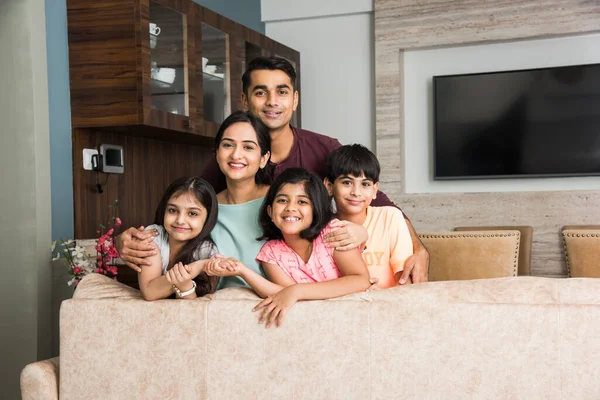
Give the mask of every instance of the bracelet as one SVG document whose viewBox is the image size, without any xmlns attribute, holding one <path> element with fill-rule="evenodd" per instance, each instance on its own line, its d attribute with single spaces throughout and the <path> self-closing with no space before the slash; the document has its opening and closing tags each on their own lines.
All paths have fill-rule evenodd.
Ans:
<svg viewBox="0 0 600 400">
<path fill-rule="evenodd" d="M 196 282 L 192 280 L 192 284 L 193 284 L 192 288 L 188 290 L 182 292 L 177 286 L 173 285 L 172 287 L 173 291 L 176 295 L 177 298 L 182 298 L 191 294 L 195 292 L 197 286 Z"/>
</svg>

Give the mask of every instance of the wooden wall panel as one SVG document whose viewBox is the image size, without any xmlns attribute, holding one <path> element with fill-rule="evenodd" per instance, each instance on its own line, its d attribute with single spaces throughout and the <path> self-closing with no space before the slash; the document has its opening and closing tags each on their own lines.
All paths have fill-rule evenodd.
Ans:
<svg viewBox="0 0 600 400">
<path fill-rule="evenodd" d="M 136 26 L 134 22 L 135 8 L 132 1 L 108 1 L 100 2 L 92 0 L 67 0 L 70 82 L 72 122 L 73 126 L 85 125 L 90 126 L 113 125 L 117 124 L 130 125 L 138 123 L 137 64 L 135 48 L 136 44 L 135 33 Z"/>
<path fill-rule="evenodd" d="M 402 182 L 406 165 L 403 155 L 404 138 L 403 125 L 403 51 L 413 49 L 549 37 L 563 35 L 600 32 L 600 2 L 584 0 L 536 0 L 524 2 L 509 0 L 488 1 L 470 0 L 441 0 L 436 2 L 417 0 L 374 0 L 375 38 L 376 104 L 376 147 L 382 170 L 381 178 L 382 188 L 392 199 L 403 205 L 418 231 L 447 230 L 459 225 L 474 225 L 507 224 L 530 225 L 534 227 L 532 263 L 532 274 L 544 276 L 566 276 L 559 226 L 570 224 L 598 223 L 600 216 L 599 201 L 600 191 L 581 191 L 445 194 L 405 194 Z"/>
<path fill-rule="evenodd" d="M 207 159 L 212 156 L 211 148 L 195 145 L 174 143 L 104 131 L 78 128 L 73 130 L 73 178 L 75 233 L 75 238 L 88 238 L 95 237 L 98 224 L 108 222 L 108 206 L 116 199 L 120 200 L 119 214 L 124 223 L 125 227 L 147 225 L 153 222 L 155 209 L 166 187 L 176 178 L 189 175 L 199 175 Z M 98 148 L 102 143 L 122 145 L 124 149 L 124 174 L 107 174 L 82 170 L 82 148 Z M 97 179 L 102 183 L 108 178 L 103 194 L 99 194 L 96 187 Z"/>
</svg>

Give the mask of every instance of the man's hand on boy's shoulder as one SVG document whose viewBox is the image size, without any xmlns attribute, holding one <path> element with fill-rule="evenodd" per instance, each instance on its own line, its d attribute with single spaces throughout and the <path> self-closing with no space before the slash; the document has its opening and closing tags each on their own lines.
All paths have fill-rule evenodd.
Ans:
<svg viewBox="0 0 600 400">
<path fill-rule="evenodd" d="M 333 248 L 339 251 L 351 250 L 358 247 L 368 240 L 368 231 L 361 225 L 356 224 L 349 221 L 342 220 L 338 220 L 331 223 L 332 227 L 337 228 L 323 236 L 327 247 Z"/>
<path fill-rule="evenodd" d="M 409 283 L 410 278 L 412 277 L 412 283 L 420 283 L 428 281 L 429 257 L 429 254 L 425 247 L 421 247 L 419 250 L 409 257 L 406 260 L 402 274 L 398 284 L 403 285 Z"/>
<path fill-rule="evenodd" d="M 118 236 L 115 241 L 115 246 L 125 264 L 138 272 L 141 272 L 141 266 L 152 264 L 148 258 L 156 254 L 157 248 L 152 239 L 159 234 L 155 229 L 145 231 L 143 225 L 139 228 L 133 227 L 129 228 Z"/>
</svg>

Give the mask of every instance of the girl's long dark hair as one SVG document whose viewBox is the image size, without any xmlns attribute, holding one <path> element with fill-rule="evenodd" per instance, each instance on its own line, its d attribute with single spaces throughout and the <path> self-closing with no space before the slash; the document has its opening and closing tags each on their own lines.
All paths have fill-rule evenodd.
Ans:
<svg viewBox="0 0 600 400">
<path fill-rule="evenodd" d="M 206 181 L 199 177 L 182 177 L 171 183 L 165 192 L 156 210 L 154 223 L 158 225 L 164 226 L 164 222 L 165 214 L 169 200 L 174 196 L 178 196 L 189 193 L 200 203 L 207 209 L 207 217 L 203 227 L 199 235 L 187 242 L 179 252 L 172 258 L 175 260 L 173 264 L 168 266 L 169 269 L 178 262 L 185 264 L 189 264 L 194 261 L 193 254 L 205 240 L 213 243 L 210 234 L 216 224 L 218 212 L 218 204 L 215 192 L 212 186 Z M 218 277 L 210 277 L 203 272 L 194 279 L 197 285 L 196 292 L 199 296 L 214 292 L 218 283 Z"/>
<path fill-rule="evenodd" d="M 280 230 L 272 221 L 268 214 L 268 207 L 272 207 L 274 201 L 276 196 L 285 184 L 303 184 L 306 192 L 311 202 L 313 211 L 313 218 L 310 226 L 304 230 L 300 232 L 300 237 L 311 241 L 318 237 L 322 231 L 333 218 L 332 204 L 326 188 L 322 180 L 315 175 L 302 168 L 288 168 L 281 173 L 274 181 L 265 197 L 259 213 L 259 223 L 262 229 L 262 236 L 256 240 L 283 240 L 283 236 Z"/>
<path fill-rule="evenodd" d="M 257 141 L 261 151 L 261 157 L 270 152 L 271 146 L 271 140 L 269 128 L 255 115 L 249 112 L 241 111 L 236 111 L 224 120 L 221 124 L 215 138 L 215 146 L 214 148 L 215 154 L 218 149 L 221 141 L 226 130 L 235 123 L 249 123 L 255 132 L 257 137 Z M 255 182 L 258 184 L 270 184 L 272 180 L 272 169 L 269 165 L 269 161 L 268 161 L 264 168 L 259 168 L 255 176 Z"/>
</svg>

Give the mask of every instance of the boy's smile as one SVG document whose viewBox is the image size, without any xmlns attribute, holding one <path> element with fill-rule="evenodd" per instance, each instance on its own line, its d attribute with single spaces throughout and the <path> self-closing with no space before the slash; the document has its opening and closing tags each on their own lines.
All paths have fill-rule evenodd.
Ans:
<svg viewBox="0 0 600 400">
<path fill-rule="evenodd" d="M 376 197 L 379 185 L 363 175 L 359 177 L 348 175 L 339 176 L 332 184 L 328 179 L 325 179 L 325 184 L 329 193 L 335 200 L 338 218 L 361 224 L 365 221 L 367 208 Z"/>
</svg>

